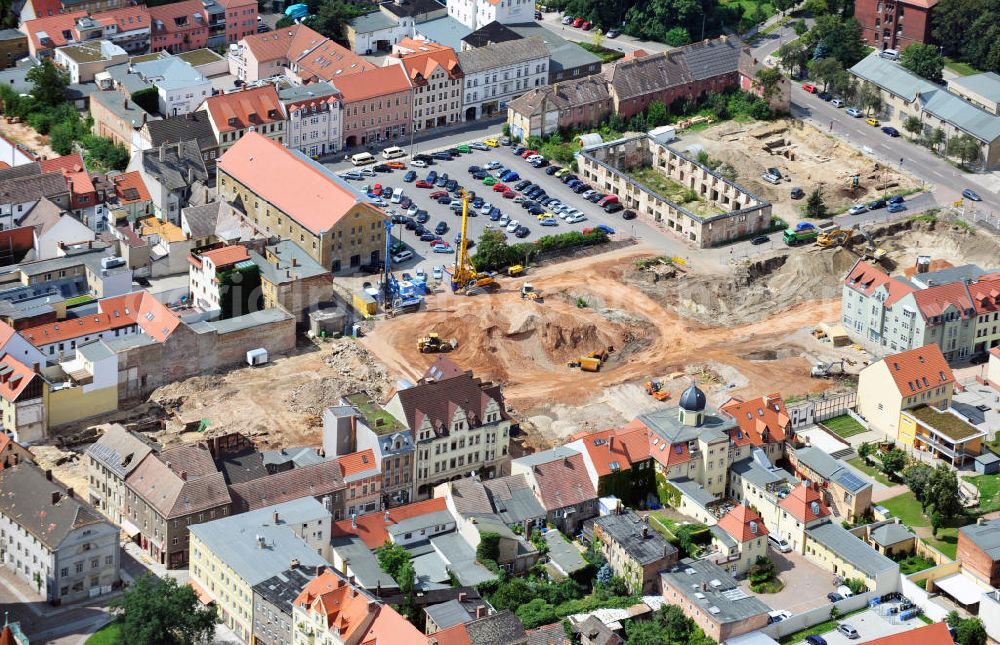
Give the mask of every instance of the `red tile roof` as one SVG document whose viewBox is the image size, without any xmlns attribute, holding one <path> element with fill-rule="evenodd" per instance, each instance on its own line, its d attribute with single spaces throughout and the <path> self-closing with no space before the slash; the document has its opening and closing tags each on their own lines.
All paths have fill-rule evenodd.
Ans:
<svg viewBox="0 0 1000 645">
<path fill-rule="evenodd" d="M 416 84 L 423 83 L 439 68 L 445 71 L 451 79 L 461 78 L 463 75 L 459 67 L 457 56 L 452 48 L 429 41 L 420 41 L 409 38 L 405 38 L 395 46 L 414 52 L 398 56 L 410 79 Z"/>
<path fill-rule="evenodd" d="M 624 426 L 623 431 L 642 430 L 648 445 L 649 455 L 664 467 L 668 467 L 690 461 L 691 457 L 686 441 L 672 446 L 662 439 L 658 433 L 654 432 L 639 419 L 635 418 Z"/>
<path fill-rule="evenodd" d="M 116 25 L 119 32 L 124 32 L 152 27 L 151 26 L 150 10 L 144 5 L 127 6 L 94 14 L 91 17 L 105 26 Z"/>
<path fill-rule="evenodd" d="M 102 332 L 136 324 L 149 336 L 159 342 L 163 342 L 180 323 L 179 319 L 167 308 L 146 291 L 140 291 L 120 296 L 103 299 L 98 302 L 99 313 L 72 319 L 68 319 L 25 329 L 22 334 L 27 341 L 37 347 L 42 347 L 48 344 L 98 334 Z"/>
<path fill-rule="evenodd" d="M 443 630 L 441 630 L 430 635 L 430 642 L 436 645 L 472 645 L 464 624 L 458 624 Z"/>
<path fill-rule="evenodd" d="M 411 86 L 404 69 L 397 65 L 391 65 L 387 67 L 376 68 L 361 74 L 336 78 L 336 86 L 342 93 L 345 103 L 357 102 L 391 94 L 410 91 Z"/>
<path fill-rule="evenodd" d="M 150 19 L 152 23 L 152 32 L 156 34 L 185 32 L 193 29 L 208 28 L 203 4 L 198 0 L 183 0 L 149 8 Z M 177 20 L 183 20 L 185 24 L 178 24 Z M 161 28 L 156 21 L 163 23 Z"/>
<path fill-rule="evenodd" d="M 739 428 L 730 431 L 730 437 L 735 445 L 740 446 L 748 444 L 759 447 L 768 442 L 785 442 L 790 431 L 790 421 L 781 394 L 775 393 L 745 401 L 734 397 L 725 402 L 720 409 L 734 418 Z M 767 440 L 763 439 L 766 433 Z"/>
<path fill-rule="evenodd" d="M 933 343 L 925 346 L 886 357 L 882 359 L 895 383 L 898 390 L 904 397 L 909 396 L 955 382 L 954 376 L 938 345 Z"/>
<path fill-rule="evenodd" d="M 45 160 L 39 162 L 43 173 L 56 172 L 62 172 L 73 195 L 84 195 L 94 193 L 95 189 L 88 172 L 79 153 L 72 154 Z"/>
<path fill-rule="evenodd" d="M 125 205 L 142 201 L 150 201 L 151 197 L 139 171 L 132 171 L 115 176 L 111 178 L 120 204 Z"/>
<path fill-rule="evenodd" d="M 305 82 L 324 80 L 328 81 L 335 80 L 338 88 L 342 78 L 363 73 L 367 74 L 380 69 L 332 40 L 325 40 L 305 53 L 292 50 L 289 57 L 292 70 Z"/>
<path fill-rule="evenodd" d="M 830 512 L 823 502 L 820 493 L 805 480 L 801 485 L 794 488 L 790 494 L 779 502 L 779 506 L 788 512 L 799 521 L 805 524 L 822 517 L 828 516 Z M 814 509 L 819 511 L 814 513 Z"/>
<path fill-rule="evenodd" d="M 589 458 L 598 476 L 603 476 L 618 470 L 627 470 L 633 464 L 650 459 L 650 446 L 644 429 L 639 428 L 631 430 L 617 429 L 605 430 L 587 434 L 579 433 L 571 438 L 581 440 Z"/>
<path fill-rule="evenodd" d="M 333 523 L 332 533 L 333 537 L 353 535 L 357 536 L 371 549 L 375 549 L 384 545 L 388 538 L 386 527 L 397 523 L 403 520 L 447 509 L 445 497 L 426 500 L 394 508 L 387 510 L 390 519 L 386 520 L 386 513 L 380 512 L 370 513 L 356 518 L 356 527 L 352 526 L 352 519 L 347 519 Z"/>
<path fill-rule="evenodd" d="M 208 97 L 205 102 L 214 125 L 219 132 L 228 132 L 285 120 L 284 112 L 274 85 L 269 84 L 265 86 Z"/>
<path fill-rule="evenodd" d="M 14 228 L 0 231 L 0 248 L 3 248 L 9 255 L 12 251 L 15 258 L 20 254 L 32 249 L 34 245 L 34 226 L 23 226 Z"/>
<path fill-rule="evenodd" d="M 533 466 L 532 470 L 538 489 L 534 491 L 547 511 L 578 505 L 596 498 L 596 492 L 587 473 L 582 455 L 575 454 L 570 456 Z"/>
<path fill-rule="evenodd" d="M 1000 311 L 1000 273 L 992 273 L 980 276 L 977 281 L 970 284 L 969 289 L 977 314 L 982 314 L 993 312 Z"/>
<path fill-rule="evenodd" d="M 718 526 L 740 543 L 746 542 L 755 538 L 768 535 L 768 531 L 758 513 L 750 507 L 741 504 L 736 506 L 718 521 Z"/>
<path fill-rule="evenodd" d="M 22 24 L 21 31 L 27 34 L 34 51 L 52 49 L 64 46 L 68 43 L 76 41 L 75 27 L 77 19 L 87 16 L 87 12 L 83 11 L 72 12 L 28 20 Z M 42 31 L 48 36 L 49 41 L 43 45 L 39 36 Z"/>
<path fill-rule="evenodd" d="M 326 40 L 321 34 L 302 24 L 298 24 L 266 33 L 248 36 L 241 41 L 250 51 L 259 63 L 283 59 L 288 60 L 301 56 L 303 52 L 311 50 Z"/>
<path fill-rule="evenodd" d="M 950 310 L 956 311 L 962 319 L 969 318 L 966 312 L 974 308 L 968 292 L 964 282 L 954 282 L 949 284 L 936 285 L 913 292 L 914 299 L 922 315 L 926 319 L 942 315 Z"/>
<path fill-rule="evenodd" d="M 249 260 L 250 256 L 246 247 L 238 245 L 226 246 L 200 253 L 200 257 L 210 259 L 217 268 L 229 266 L 245 260 Z"/>
<path fill-rule="evenodd" d="M 244 136 L 220 158 L 217 164 L 218 169 L 251 188 L 256 193 L 313 233 L 320 234 L 333 228 L 349 210 L 359 203 L 359 196 L 333 179 L 323 170 L 291 152 L 281 144 L 255 132 Z"/>
<path fill-rule="evenodd" d="M 947 625 L 944 621 L 920 626 L 914 629 L 901 632 L 867 641 L 865 645 L 911 645 L 915 643 L 922 645 L 955 645 Z"/>
<path fill-rule="evenodd" d="M 341 467 L 342 475 L 345 478 L 364 473 L 374 471 L 374 474 L 378 474 L 378 466 L 375 461 L 374 453 L 372 449 L 367 449 L 338 457 L 338 461 Z"/>
<path fill-rule="evenodd" d="M 901 282 L 894 280 L 880 268 L 863 260 L 858 260 L 844 281 L 846 285 L 868 296 L 872 295 L 879 287 L 885 285 L 891 294 L 895 293 L 896 298 L 916 290 Z M 891 302 L 886 303 L 891 306 Z"/>
<path fill-rule="evenodd" d="M 36 378 L 40 378 L 33 369 L 10 355 L 6 355 L 0 361 L 0 396 L 10 402 L 15 402 L 25 390 Z M 41 390 L 37 393 L 41 397 Z"/>
<path fill-rule="evenodd" d="M 345 643 L 353 640 L 358 630 L 363 628 L 370 613 L 376 612 L 376 605 L 370 601 L 368 596 L 353 588 L 343 577 L 332 571 L 328 570 L 309 582 L 295 599 L 294 604 L 310 613 L 325 617 L 326 629 L 331 630 Z"/>
<path fill-rule="evenodd" d="M 424 645 L 428 644 L 428 638 L 389 605 L 380 605 L 375 619 L 360 641 L 360 645 Z"/>
</svg>

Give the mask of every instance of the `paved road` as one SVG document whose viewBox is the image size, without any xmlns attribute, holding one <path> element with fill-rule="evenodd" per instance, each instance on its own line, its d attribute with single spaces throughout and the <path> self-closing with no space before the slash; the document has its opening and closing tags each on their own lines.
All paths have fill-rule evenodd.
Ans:
<svg viewBox="0 0 1000 645">
<path fill-rule="evenodd" d="M 575 42 L 594 42 L 594 31 L 586 31 L 566 25 L 561 24 L 564 13 L 554 12 L 542 13 L 542 19 L 538 22 L 567 40 Z M 663 43 L 641 40 L 621 33 L 616 39 L 604 38 L 601 43 L 604 47 L 621 51 L 627 53 L 642 49 L 650 53 L 669 51 L 671 47 Z"/>
</svg>

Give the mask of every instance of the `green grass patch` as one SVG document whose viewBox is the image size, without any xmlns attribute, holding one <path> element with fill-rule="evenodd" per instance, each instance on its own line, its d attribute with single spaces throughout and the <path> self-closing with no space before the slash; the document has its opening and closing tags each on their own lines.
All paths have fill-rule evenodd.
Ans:
<svg viewBox="0 0 1000 645">
<path fill-rule="evenodd" d="M 953 560 L 957 557 L 957 547 L 958 527 L 940 528 L 937 537 L 922 538 L 924 542 L 934 547 Z"/>
<path fill-rule="evenodd" d="M 1000 510 L 1000 475 L 995 474 L 989 475 L 967 476 L 962 478 L 975 485 L 979 492 L 979 510 L 982 514 Z"/>
<path fill-rule="evenodd" d="M 842 438 L 846 438 L 868 431 L 865 427 L 849 415 L 846 414 L 828 419 L 820 423 Z"/>
<path fill-rule="evenodd" d="M 867 605 L 852 612 L 839 616 L 836 620 L 832 619 L 819 623 L 807 629 L 783 637 L 778 641 L 783 645 L 788 645 L 803 642 L 806 637 L 810 635 L 818 635 L 835 629 L 838 623 L 842 622 L 849 617 L 867 610 Z"/>
<path fill-rule="evenodd" d="M 603 63 L 609 63 L 624 57 L 624 52 L 617 50 L 608 48 L 589 42 L 578 42 L 577 44 L 584 49 L 600 58 Z"/>
<path fill-rule="evenodd" d="M 951 58 L 945 57 L 945 67 L 953 72 L 962 76 L 967 76 L 980 73 L 980 71 L 967 63 L 953 60 Z"/>
<path fill-rule="evenodd" d="M 677 523 L 658 512 L 652 512 L 650 515 L 650 525 L 668 541 L 674 541 L 677 539 L 672 529 L 676 528 Z"/>
<path fill-rule="evenodd" d="M 935 562 L 931 559 L 920 556 L 916 554 L 911 554 L 898 561 L 900 568 L 900 573 L 907 576 L 917 572 L 931 568 L 935 566 Z"/>
<path fill-rule="evenodd" d="M 85 294 L 73 298 L 67 299 L 65 303 L 67 307 L 81 304 L 91 302 L 95 300 L 92 296 Z"/>
<path fill-rule="evenodd" d="M 911 528 L 924 527 L 930 529 L 931 525 L 930 519 L 923 513 L 920 504 L 910 491 L 881 502 L 882 506 L 886 508 L 896 517 Z M 938 530 L 936 537 L 921 537 L 925 543 L 937 549 L 950 558 L 956 558 L 958 529 L 954 527 L 946 527 Z"/>
<path fill-rule="evenodd" d="M 85 645 L 111 645 L 116 641 L 119 630 L 118 623 L 112 622 L 96 632 L 85 641 Z"/>
<path fill-rule="evenodd" d="M 699 196 L 696 191 L 686 188 L 680 183 L 669 178 L 658 169 L 653 167 L 643 167 L 630 170 L 627 174 L 637 181 L 666 199 L 685 208 L 698 215 L 705 216 L 711 216 L 720 214 L 724 212 L 721 207 Z"/>
<path fill-rule="evenodd" d="M 363 393 L 356 393 L 345 398 L 359 410 L 374 432 L 379 435 L 401 430 L 402 427 L 398 420 L 376 403 L 369 399 L 367 395 Z"/>
<path fill-rule="evenodd" d="M 936 621 L 934 621 L 925 615 L 924 614 L 920 614 L 919 613 L 918 618 L 919 619 L 926 624 L 931 624 Z"/>
<path fill-rule="evenodd" d="M 851 466 L 873 478 L 880 483 L 886 486 L 894 486 L 881 471 L 865 462 L 864 458 L 856 457 L 847 461 Z"/>
<path fill-rule="evenodd" d="M 754 593 L 763 594 L 779 593 L 784 587 L 784 583 L 779 579 L 775 578 L 759 585 L 751 585 L 751 589 Z"/>
</svg>

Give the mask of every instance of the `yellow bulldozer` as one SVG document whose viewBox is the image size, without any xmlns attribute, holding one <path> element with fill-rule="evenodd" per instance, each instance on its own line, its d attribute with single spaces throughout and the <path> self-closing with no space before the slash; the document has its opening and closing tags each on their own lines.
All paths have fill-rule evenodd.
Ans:
<svg viewBox="0 0 1000 645">
<path fill-rule="evenodd" d="M 852 237 L 853 231 L 849 229 L 844 229 L 836 228 L 820 233 L 816 240 L 815 245 L 821 248 L 830 248 L 844 245 Z"/>
<path fill-rule="evenodd" d="M 592 351 L 574 361 L 569 361 L 568 366 L 572 368 L 578 368 L 582 371 L 593 372 L 598 372 L 604 362 L 606 362 L 609 355 L 613 351 L 613 347 L 608 347 L 602 350 Z"/>
<path fill-rule="evenodd" d="M 534 288 L 531 283 L 525 283 L 520 290 L 520 294 L 523 299 L 536 302 L 542 302 L 542 297 L 540 292 Z"/>
<path fill-rule="evenodd" d="M 455 339 L 446 340 L 441 338 L 439 334 L 435 332 L 429 332 L 425 337 L 417 339 L 417 350 L 423 353 L 449 352 L 458 347 L 458 341 Z"/>
</svg>

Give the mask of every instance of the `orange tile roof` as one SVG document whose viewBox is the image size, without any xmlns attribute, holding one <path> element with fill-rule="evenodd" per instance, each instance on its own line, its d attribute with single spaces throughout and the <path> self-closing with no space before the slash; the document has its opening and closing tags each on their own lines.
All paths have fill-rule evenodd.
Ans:
<svg viewBox="0 0 1000 645">
<path fill-rule="evenodd" d="M 954 376 L 938 345 L 933 343 L 922 347 L 889 356 L 882 359 L 895 383 L 898 390 L 903 396 L 909 396 L 944 385 L 955 382 Z"/>
<path fill-rule="evenodd" d="M 916 290 L 912 287 L 898 280 L 894 280 L 886 273 L 876 266 L 862 260 L 858 260 L 844 281 L 846 285 L 868 296 L 872 295 L 879 287 L 885 285 L 891 297 L 886 302 L 886 306 L 890 306 L 901 297 Z"/>
<path fill-rule="evenodd" d="M 306 585 L 293 603 L 311 613 L 326 617 L 326 629 L 333 631 L 343 642 L 350 642 L 358 630 L 362 628 L 370 613 L 375 610 L 372 599 L 352 586 L 341 576 L 331 570 L 327 570 Z"/>
<path fill-rule="evenodd" d="M 730 431 L 730 438 L 737 447 L 748 444 L 758 447 L 768 442 L 784 442 L 788 437 L 787 433 L 790 429 L 790 421 L 781 394 L 775 393 L 745 401 L 734 397 L 725 402 L 719 409 L 735 418 L 739 428 Z M 767 442 L 763 439 L 766 430 Z"/>
<path fill-rule="evenodd" d="M 304 52 L 311 50 L 326 40 L 321 34 L 302 24 L 298 24 L 266 33 L 248 36 L 241 41 L 251 52 L 258 63 L 283 59 L 289 60 L 299 56 Z M 296 53 L 290 57 L 290 52 Z"/>
<path fill-rule="evenodd" d="M 146 291 L 139 291 L 115 297 L 103 299 L 98 302 L 99 313 L 24 329 L 22 335 L 28 342 L 37 347 L 42 347 L 48 344 L 98 334 L 102 332 L 137 324 L 145 333 L 158 342 L 163 342 L 176 328 L 180 324 L 180 320 L 162 304 Z"/>
<path fill-rule="evenodd" d="M 244 136 L 218 160 L 217 168 L 239 181 L 303 226 L 318 235 L 333 228 L 349 210 L 360 202 L 360 196 L 328 175 L 325 169 L 290 151 L 281 144 L 256 133 L 250 133 Z"/>
<path fill-rule="evenodd" d="M 964 282 L 955 282 L 947 284 L 937 285 L 913 292 L 914 299 L 922 315 L 927 319 L 944 314 L 950 308 L 954 308 L 962 319 L 968 318 L 967 311 L 974 308 Z"/>
<path fill-rule="evenodd" d="M 411 88 L 410 83 L 403 68 L 397 65 L 391 65 L 386 67 L 376 68 L 361 74 L 336 78 L 336 86 L 342 93 L 345 103 L 350 103 L 401 92 L 408 92 Z"/>
<path fill-rule="evenodd" d="M 150 201 L 151 197 L 139 171 L 132 171 L 111 178 L 120 204 L 125 205 L 142 201 Z"/>
<path fill-rule="evenodd" d="M 430 635 L 430 641 L 436 645 L 472 645 L 464 624 L 458 624 L 443 630 L 441 630 Z"/>
<path fill-rule="evenodd" d="M 865 645 L 910 645 L 915 642 L 924 645 L 955 645 L 947 625 L 944 621 L 921 626 L 914 629 L 867 641 Z"/>
<path fill-rule="evenodd" d="M 354 535 L 359 537 L 371 550 L 383 546 L 388 538 L 386 527 L 397 523 L 403 520 L 447 509 L 444 497 L 427 500 L 389 509 L 389 520 L 385 520 L 385 513 L 377 512 L 364 515 L 356 519 L 357 528 L 352 526 L 352 520 L 348 519 L 333 523 L 332 536 L 341 536 Z"/>
<path fill-rule="evenodd" d="M 425 645 L 429 642 L 427 637 L 389 605 L 381 605 L 378 610 L 378 614 L 366 633 L 362 636 L 361 645 Z"/>
<path fill-rule="evenodd" d="M 0 349 L 6 346 L 7 342 L 17 333 L 14 328 L 5 322 L 0 321 Z"/>
<path fill-rule="evenodd" d="M 378 466 L 375 460 L 373 449 L 367 449 L 365 450 L 356 452 L 345 455 L 338 458 L 338 462 L 341 467 L 343 477 L 345 478 L 374 470 L 378 475 Z"/>
<path fill-rule="evenodd" d="M 574 434 L 573 439 L 581 439 L 592 464 L 599 477 L 607 475 L 616 470 L 628 470 L 632 464 L 650 459 L 650 446 L 644 429 L 638 428 L 629 430 L 623 429 L 617 429 L 605 430 L 587 434 L 583 433 Z M 610 467 L 612 463 L 618 464 L 615 468 Z"/>
<path fill-rule="evenodd" d="M 247 248 L 241 245 L 234 245 L 230 246 L 225 246 L 198 254 L 203 258 L 209 258 L 217 268 L 232 265 L 242 261 L 249 260 L 250 258 Z"/>
<path fill-rule="evenodd" d="M 1000 311 L 1000 273 L 992 273 L 980 276 L 977 281 L 969 284 L 969 289 L 977 314 L 982 314 L 991 312 Z"/>
<path fill-rule="evenodd" d="M 265 86 L 208 97 L 205 102 L 214 125 L 221 132 L 228 132 L 269 123 L 282 121 L 286 118 L 274 85 L 269 84 Z"/>
<path fill-rule="evenodd" d="M 643 423 L 641 419 L 637 418 L 624 425 L 623 431 L 629 431 L 641 429 L 645 435 L 645 439 L 648 445 L 649 455 L 662 465 L 668 467 L 690 461 L 691 455 L 685 442 L 670 446 L 660 436 Z"/>
<path fill-rule="evenodd" d="M 76 11 L 25 21 L 20 29 L 27 34 L 32 43 L 35 50 L 43 49 L 52 49 L 64 46 L 70 41 L 75 41 L 75 31 L 76 19 L 88 16 L 86 11 Z M 38 36 L 39 32 L 45 32 L 49 39 L 49 44 L 43 44 Z M 65 35 L 68 31 L 70 35 L 69 40 Z"/>
<path fill-rule="evenodd" d="M 790 494 L 779 502 L 779 506 L 791 514 L 800 522 L 807 523 L 830 514 L 829 510 L 823 502 L 818 491 L 805 480 L 801 485 L 794 488 Z M 813 502 L 817 503 L 818 513 L 814 512 Z"/>
<path fill-rule="evenodd" d="M 151 7 L 149 11 L 151 22 L 160 21 L 163 26 L 161 30 L 154 25 L 152 31 L 156 33 L 171 33 L 182 32 L 200 28 L 208 28 L 203 4 L 198 0 L 182 0 L 177 2 Z M 183 17 L 187 18 L 185 25 L 177 25 L 175 20 Z M 199 21 L 195 16 L 201 16 Z"/>
<path fill-rule="evenodd" d="M 132 5 L 93 14 L 91 17 L 99 22 L 103 25 L 108 26 L 112 24 L 116 25 L 119 31 L 129 31 L 151 27 L 150 10 L 144 5 Z"/>
<path fill-rule="evenodd" d="M 743 543 L 758 537 L 768 536 L 768 531 L 757 512 L 748 506 L 742 504 L 736 506 L 718 521 L 719 527 L 739 542 Z"/>
<path fill-rule="evenodd" d="M 36 378 L 40 378 L 35 373 L 33 369 L 10 355 L 5 355 L 0 361 L 0 394 L 6 401 L 15 402 L 28 386 Z"/>
<path fill-rule="evenodd" d="M 990 352 L 991 354 L 1000 358 L 1000 346 L 991 349 Z M 1 346 L 3 344 L 1 343 L 0 343 Z"/>
<path fill-rule="evenodd" d="M 56 172 L 62 172 L 68 183 L 72 193 L 79 195 L 96 192 L 93 183 L 79 153 L 75 153 L 68 155 L 39 161 L 40 166 L 43 173 Z"/>
<path fill-rule="evenodd" d="M 325 40 L 306 52 L 291 50 L 289 57 L 292 68 L 298 76 L 306 82 L 320 80 L 336 80 L 339 89 L 340 79 L 361 73 L 368 73 L 380 69 L 332 40 Z"/>
<path fill-rule="evenodd" d="M 418 41 L 408 37 L 397 43 L 397 47 L 413 50 L 413 53 L 401 55 L 399 58 L 410 79 L 416 83 L 424 83 L 440 66 L 448 75 L 450 79 L 459 78 L 463 76 L 459 67 L 457 57 L 453 48 L 427 41 Z"/>
</svg>

